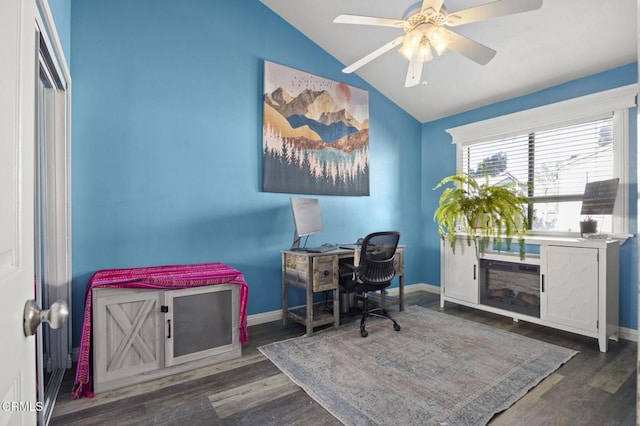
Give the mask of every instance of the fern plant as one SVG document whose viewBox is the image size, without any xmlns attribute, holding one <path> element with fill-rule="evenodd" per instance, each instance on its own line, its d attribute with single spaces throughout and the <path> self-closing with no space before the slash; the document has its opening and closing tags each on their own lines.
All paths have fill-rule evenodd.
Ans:
<svg viewBox="0 0 640 426">
<path fill-rule="evenodd" d="M 518 185 L 514 182 L 497 185 L 491 185 L 487 175 L 484 183 L 479 183 L 472 177 L 466 174 L 456 174 L 443 179 L 432 189 L 436 190 L 444 188 L 439 200 L 439 205 L 434 214 L 434 221 L 438 223 L 438 230 L 440 237 L 448 241 L 455 252 L 455 243 L 458 237 L 458 232 L 461 228 L 466 232 L 468 245 L 473 241 L 482 253 L 490 243 L 495 242 L 499 251 L 503 243 L 506 244 L 507 251 L 511 250 L 511 242 L 514 237 L 518 239 L 520 259 L 524 259 L 524 236 L 527 232 L 528 226 L 526 207 L 528 198 L 517 194 Z"/>
</svg>

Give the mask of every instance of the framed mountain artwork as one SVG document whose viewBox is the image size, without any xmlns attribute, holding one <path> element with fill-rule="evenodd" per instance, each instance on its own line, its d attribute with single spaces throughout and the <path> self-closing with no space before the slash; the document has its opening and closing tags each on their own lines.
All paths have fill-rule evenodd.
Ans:
<svg viewBox="0 0 640 426">
<path fill-rule="evenodd" d="M 369 195 L 369 116 L 367 91 L 274 63 L 265 61 L 264 67 L 263 120 L 262 154 L 263 158 L 263 192 L 276 192 L 327 195 L 347 195 L 356 196 Z"/>
</svg>

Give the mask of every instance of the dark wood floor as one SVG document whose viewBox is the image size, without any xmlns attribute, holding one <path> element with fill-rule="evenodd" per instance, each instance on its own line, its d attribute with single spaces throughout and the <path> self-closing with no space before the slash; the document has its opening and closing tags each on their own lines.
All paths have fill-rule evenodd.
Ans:
<svg viewBox="0 0 640 426">
<path fill-rule="evenodd" d="M 74 371 L 68 370 L 54 410 L 50 425 L 100 425 L 104 424 L 137 425 L 340 425 L 338 421 L 292 382 L 257 350 L 260 345 L 304 334 L 304 327 L 292 323 L 284 329 L 279 321 L 250 327 L 250 340 L 244 346 L 241 358 L 179 375 L 96 395 L 94 399 L 69 400 Z M 576 350 L 581 352 L 537 386 L 510 408 L 492 419 L 491 425 L 636 425 L 636 358 L 637 344 L 629 341 L 611 342 L 607 354 L 599 353 L 597 340 L 522 322 L 514 323 L 511 319 L 451 304 L 443 312 Z M 414 292 L 406 296 L 406 305 L 415 304 L 438 310 L 439 296 L 424 292 Z"/>
</svg>

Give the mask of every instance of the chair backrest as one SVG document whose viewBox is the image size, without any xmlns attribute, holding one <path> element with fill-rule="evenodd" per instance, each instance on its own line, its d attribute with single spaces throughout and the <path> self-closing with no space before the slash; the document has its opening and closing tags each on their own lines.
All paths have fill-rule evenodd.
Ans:
<svg viewBox="0 0 640 426">
<path fill-rule="evenodd" d="M 375 232 L 366 236 L 363 241 L 361 250 L 360 261 L 358 267 L 358 279 L 363 282 L 369 284 L 379 284 L 390 283 L 395 275 L 394 258 L 400 236 L 398 231 Z"/>
</svg>

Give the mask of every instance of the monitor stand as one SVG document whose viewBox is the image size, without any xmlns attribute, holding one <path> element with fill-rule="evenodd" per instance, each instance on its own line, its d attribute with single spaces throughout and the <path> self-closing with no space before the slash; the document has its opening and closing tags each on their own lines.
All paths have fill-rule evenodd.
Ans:
<svg viewBox="0 0 640 426">
<path fill-rule="evenodd" d="M 292 245 L 290 249 L 292 251 L 300 251 L 300 243 L 301 237 L 297 235 L 297 230 L 294 230 L 294 234 L 293 241 Z"/>
</svg>

